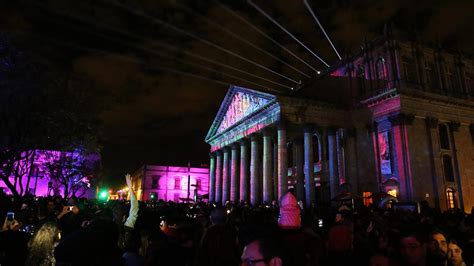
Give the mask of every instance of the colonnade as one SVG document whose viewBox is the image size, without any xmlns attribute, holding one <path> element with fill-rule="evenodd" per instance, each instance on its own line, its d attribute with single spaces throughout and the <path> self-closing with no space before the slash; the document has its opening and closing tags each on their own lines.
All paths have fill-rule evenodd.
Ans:
<svg viewBox="0 0 474 266">
<path fill-rule="evenodd" d="M 266 128 L 260 132 L 253 134 L 249 137 L 210 153 L 210 164 L 209 201 L 223 204 L 228 201 L 235 202 L 248 202 L 253 205 L 257 205 L 261 203 L 270 203 L 281 198 L 288 190 L 288 152 L 295 154 L 293 162 L 296 167 L 296 178 L 295 191 L 299 199 L 303 200 L 307 208 L 315 203 L 314 157 L 313 142 L 314 129 L 308 127 L 302 129 L 300 140 L 294 141 L 293 150 L 288 151 L 287 143 L 288 143 L 287 129 L 282 126 L 274 128 Z M 323 153 L 329 152 L 329 186 L 337 189 L 339 182 L 338 160 L 337 156 L 335 131 L 328 131 L 329 150 Z M 336 191 L 331 191 L 331 195 L 335 195 Z"/>
</svg>

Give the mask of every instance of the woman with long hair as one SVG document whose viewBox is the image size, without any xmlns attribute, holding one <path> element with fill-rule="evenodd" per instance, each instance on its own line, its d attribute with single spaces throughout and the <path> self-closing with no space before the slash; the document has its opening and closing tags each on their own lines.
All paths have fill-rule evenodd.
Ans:
<svg viewBox="0 0 474 266">
<path fill-rule="evenodd" d="M 52 222 L 45 222 L 35 234 L 28 244 L 28 257 L 25 265 L 30 266 L 36 265 L 41 266 L 55 266 L 54 249 L 57 243 L 60 239 L 60 232 L 57 225 Z"/>
</svg>

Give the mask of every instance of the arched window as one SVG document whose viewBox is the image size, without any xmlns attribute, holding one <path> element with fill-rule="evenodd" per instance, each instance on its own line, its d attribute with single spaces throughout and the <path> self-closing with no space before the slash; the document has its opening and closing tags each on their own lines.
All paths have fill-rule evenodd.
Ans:
<svg viewBox="0 0 474 266">
<path fill-rule="evenodd" d="M 451 157 L 448 155 L 443 155 L 442 159 L 443 163 L 444 176 L 446 181 L 450 182 L 454 182 L 454 176 L 452 162 Z"/>
<path fill-rule="evenodd" d="M 449 138 L 448 129 L 446 125 L 442 124 L 441 123 L 438 127 L 439 134 L 440 148 L 443 149 L 449 150 L 450 149 Z"/>
<path fill-rule="evenodd" d="M 415 63 L 413 59 L 407 56 L 403 56 L 402 59 L 402 69 L 404 78 L 407 83 L 414 83 L 416 82 L 415 77 L 416 77 Z"/>
<path fill-rule="evenodd" d="M 448 209 L 452 209 L 456 208 L 456 197 L 455 190 L 451 188 L 449 188 L 446 190 L 446 194 L 447 204 Z"/>
</svg>

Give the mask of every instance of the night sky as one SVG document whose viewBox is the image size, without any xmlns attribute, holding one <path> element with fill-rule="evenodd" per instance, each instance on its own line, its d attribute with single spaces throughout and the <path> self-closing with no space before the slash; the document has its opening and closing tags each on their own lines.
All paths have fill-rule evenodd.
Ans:
<svg viewBox="0 0 474 266">
<path fill-rule="evenodd" d="M 33 59 L 72 75 L 80 76 L 95 94 L 88 108 L 94 105 L 102 124 L 101 142 L 104 172 L 107 181 L 113 183 L 121 182 L 124 173 L 136 171 L 143 163 L 185 165 L 190 161 L 194 165 L 207 164 L 209 146 L 203 141 L 230 83 L 261 90 L 277 90 L 284 94 L 295 85 L 290 79 L 305 82 L 308 78 L 283 63 L 285 62 L 309 76 L 315 76 L 314 71 L 244 22 L 242 18 L 276 40 L 315 69 L 323 71 L 326 67 L 300 45 L 261 14 L 246 1 L 182 0 L 129 0 L 125 1 L 105 0 L 29 0 L 23 1 L 0 1 L 0 31 L 8 36 L 17 48 Z M 339 1 L 308 1 L 341 55 L 355 53 L 366 38 L 370 40 L 382 33 L 385 24 L 389 21 L 398 37 L 410 40 L 417 38 L 432 46 L 438 42 L 450 49 L 459 49 L 472 56 L 474 45 L 472 19 L 474 1 L 377 0 Z M 336 55 L 301 0 L 282 0 L 272 1 L 254 0 L 256 4 L 331 65 L 337 62 Z M 223 51 L 225 49 L 279 73 L 287 79 Z M 259 51 L 254 45 L 267 52 Z"/>
</svg>

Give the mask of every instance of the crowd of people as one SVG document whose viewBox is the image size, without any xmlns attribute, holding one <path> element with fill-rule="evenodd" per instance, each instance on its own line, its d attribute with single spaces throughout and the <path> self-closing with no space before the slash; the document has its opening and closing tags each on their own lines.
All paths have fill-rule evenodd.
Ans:
<svg viewBox="0 0 474 266">
<path fill-rule="evenodd" d="M 228 204 L 221 206 L 205 203 L 189 204 L 159 201 L 155 202 L 138 202 L 134 193 L 129 175 L 126 180 L 131 192 L 130 201 L 107 201 L 54 197 L 37 198 L 33 197 L 15 198 L 0 194 L 0 216 L 5 218 L 0 234 L 0 265 L 165 265 L 201 266 L 264 265 L 278 266 L 337 265 L 474 265 L 474 216 L 459 210 L 441 213 L 424 204 L 418 212 L 360 207 L 355 210 L 345 205 L 339 206 L 325 213 L 302 209 L 291 192 L 284 195 L 278 204 L 253 207 L 246 204 Z"/>
</svg>

